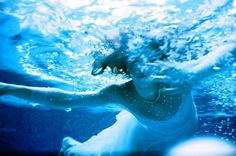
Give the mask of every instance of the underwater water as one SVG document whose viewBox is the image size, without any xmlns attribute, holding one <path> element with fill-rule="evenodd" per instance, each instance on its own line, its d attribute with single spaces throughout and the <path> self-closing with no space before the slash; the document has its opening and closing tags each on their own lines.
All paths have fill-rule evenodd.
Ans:
<svg viewBox="0 0 236 156">
<path fill-rule="evenodd" d="M 140 51 L 149 51 L 145 45 L 151 34 L 161 38 L 170 40 L 170 50 L 166 52 L 170 60 L 183 61 L 200 58 L 223 43 L 236 40 L 236 1 L 232 0 L 129 0 L 118 1 L 114 0 L 43 0 L 39 1 L 33 0 L 0 0 L 0 81 L 10 83 L 31 86 L 53 87 L 71 91 L 93 91 L 110 84 L 126 82 L 127 78 L 107 72 L 95 77 L 90 74 L 94 57 L 103 53 L 110 53 L 110 48 L 105 39 L 109 39 L 115 36 L 118 30 L 132 32 L 130 36 L 129 52 L 138 56 Z M 63 137 L 70 136 L 82 142 L 114 123 L 117 112 L 90 111 L 85 109 L 56 110 L 44 107 L 39 104 L 33 103 L 12 97 L 0 97 L 0 151 L 41 152 L 58 152 Z M 199 127 L 194 135 L 198 136 L 206 135 L 217 136 L 236 145 L 236 62 L 229 61 L 225 63 L 225 68 L 203 80 L 193 91 L 199 118 Z M 144 41 L 142 36 L 148 39 Z"/>
</svg>

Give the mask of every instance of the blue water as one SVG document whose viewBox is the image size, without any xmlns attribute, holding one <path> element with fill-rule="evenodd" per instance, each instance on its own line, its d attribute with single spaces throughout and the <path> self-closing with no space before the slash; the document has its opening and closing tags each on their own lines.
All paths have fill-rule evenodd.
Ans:
<svg viewBox="0 0 236 156">
<path fill-rule="evenodd" d="M 171 40 L 172 50 L 169 54 L 171 60 L 182 61 L 199 58 L 218 46 L 225 42 L 234 41 L 236 37 L 236 1 L 230 0 L 162 0 L 158 1 L 150 0 L 115 1 L 111 0 L 89 0 L 85 1 L 75 0 L 0 0 L 0 81 L 31 86 L 53 87 L 73 91 L 92 91 L 109 84 L 126 82 L 126 77 L 113 75 L 108 72 L 98 77 L 94 77 L 90 75 L 93 56 L 103 53 L 109 53 L 109 49 L 103 38 L 112 38 L 118 30 L 125 30 L 133 34 L 129 37 L 133 39 L 131 50 L 139 55 L 138 51 L 143 49 L 145 43 L 139 40 L 142 35 L 154 34 L 161 37 L 165 36 Z M 80 141 L 84 141 L 114 123 L 117 112 L 92 112 L 85 109 L 63 110 L 54 110 L 36 104 L 11 97 L 1 98 L 0 111 L 0 151 L 55 152 L 59 151 L 62 138 L 66 136 L 70 136 Z M 236 143 L 236 87 L 236 63 L 228 61 L 225 68 L 203 80 L 193 91 L 199 117 L 199 125 L 196 135 L 209 135 L 218 136 L 222 139 Z"/>
</svg>

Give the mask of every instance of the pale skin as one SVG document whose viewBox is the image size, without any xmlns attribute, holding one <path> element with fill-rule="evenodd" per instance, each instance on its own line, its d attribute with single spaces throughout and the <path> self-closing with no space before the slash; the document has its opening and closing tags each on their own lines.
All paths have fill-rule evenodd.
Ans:
<svg viewBox="0 0 236 156">
<path fill-rule="evenodd" d="M 185 93 L 191 91 L 191 87 L 197 83 L 197 82 L 210 74 L 215 72 L 214 67 L 223 67 L 224 63 L 229 59 L 235 59 L 236 47 L 236 43 L 228 43 L 214 50 L 198 60 L 190 61 L 183 64 L 179 63 L 175 63 L 171 65 L 161 62 L 158 64 L 149 64 L 152 65 L 160 65 L 168 67 L 163 71 L 162 76 L 158 76 L 153 75 L 148 77 L 136 77 L 135 72 L 131 70 L 133 69 L 128 67 L 129 72 L 131 76 L 133 85 L 138 94 L 145 99 L 152 100 L 156 98 L 159 94 L 167 96 L 175 95 L 180 96 Z M 133 105 L 126 102 L 127 97 L 120 93 L 124 91 L 124 85 L 111 85 L 104 88 L 98 91 L 87 93 L 75 92 L 71 92 L 59 89 L 53 88 L 32 87 L 19 85 L 9 84 L 0 82 L 0 95 L 10 95 L 48 106 L 52 106 L 58 108 L 66 109 L 67 108 L 73 108 L 81 106 L 90 107 L 103 107 L 107 106 L 112 105 L 116 106 L 117 108 L 126 109 L 132 113 L 134 110 L 134 115 L 137 108 L 129 108 Z M 183 80 L 181 85 L 176 83 L 175 82 L 168 72 L 175 72 L 180 75 L 183 73 L 187 76 Z M 160 83 L 165 84 L 169 87 L 160 87 Z M 149 114 L 147 112 L 141 115 Z M 109 61 L 109 57 L 107 57 L 107 61 Z M 173 104 L 173 100 L 171 103 Z"/>
</svg>

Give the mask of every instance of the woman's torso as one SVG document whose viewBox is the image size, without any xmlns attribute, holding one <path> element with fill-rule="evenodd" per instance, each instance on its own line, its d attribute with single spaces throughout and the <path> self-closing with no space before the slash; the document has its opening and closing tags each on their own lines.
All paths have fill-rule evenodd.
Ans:
<svg viewBox="0 0 236 156">
<path fill-rule="evenodd" d="M 157 121 L 165 121 L 170 119 L 178 112 L 183 101 L 183 94 L 178 94 L 166 95 L 160 92 L 154 100 L 149 100 L 145 99 L 137 93 L 133 84 L 133 81 L 128 81 L 130 82 L 125 83 L 123 87 L 122 88 L 122 96 L 124 99 L 124 104 L 127 109 L 133 114 L 138 117 L 139 116 L 152 120 Z M 191 98 L 191 103 L 193 102 Z"/>
<path fill-rule="evenodd" d="M 137 128 L 136 131 L 138 134 L 137 148 L 141 150 L 159 149 L 161 150 L 167 147 L 177 141 L 183 138 L 187 137 L 191 135 L 195 132 L 197 125 L 197 118 L 196 111 L 193 99 L 190 91 L 184 94 L 170 95 L 167 96 L 163 95 L 153 101 L 148 101 L 139 96 L 135 91 L 131 80 L 123 86 L 123 93 L 124 100 L 126 104 L 124 104 L 128 111 L 134 115 L 140 123 Z"/>
</svg>

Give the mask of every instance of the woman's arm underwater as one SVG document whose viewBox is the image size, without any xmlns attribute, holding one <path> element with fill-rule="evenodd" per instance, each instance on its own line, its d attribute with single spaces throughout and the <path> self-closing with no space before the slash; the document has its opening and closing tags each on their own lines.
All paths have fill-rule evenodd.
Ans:
<svg viewBox="0 0 236 156">
<path fill-rule="evenodd" d="M 37 103 L 42 104 L 46 106 L 50 106 L 58 108 L 65 108 L 84 107 L 82 106 L 89 107 L 94 107 L 101 106 L 101 107 L 105 106 L 109 104 L 120 103 L 122 98 L 121 99 L 119 91 L 120 89 L 118 85 L 112 85 L 108 86 L 101 90 L 96 92 L 72 92 L 54 88 L 32 87 L 19 85 L 9 84 L 0 82 L 0 96 L 5 95 L 9 95 L 26 100 Z"/>
<path fill-rule="evenodd" d="M 160 75 L 152 75 L 151 77 L 155 79 L 155 81 L 160 82 L 162 82 L 172 84 L 172 86 L 176 86 L 177 88 L 184 85 L 189 86 L 193 86 L 203 79 L 219 70 L 220 69 L 230 60 L 235 60 L 236 58 L 236 43 L 228 43 L 216 49 L 199 59 L 181 63 L 173 63 L 159 62 L 155 66 L 162 66 L 164 70 L 160 71 Z M 156 63 L 152 63 L 149 65 L 155 65 L 155 64 Z"/>
<path fill-rule="evenodd" d="M 195 82 L 197 82 L 214 73 L 219 70 L 223 67 L 225 66 L 225 64 L 231 60 L 234 60 L 235 62 L 236 56 L 236 43 L 230 43 L 223 45 L 209 53 L 196 61 L 198 62 L 196 65 L 192 66 L 189 67 L 191 68 L 187 68 L 187 72 L 188 71 L 195 74 L 194 81 Z"/>
</svg>

